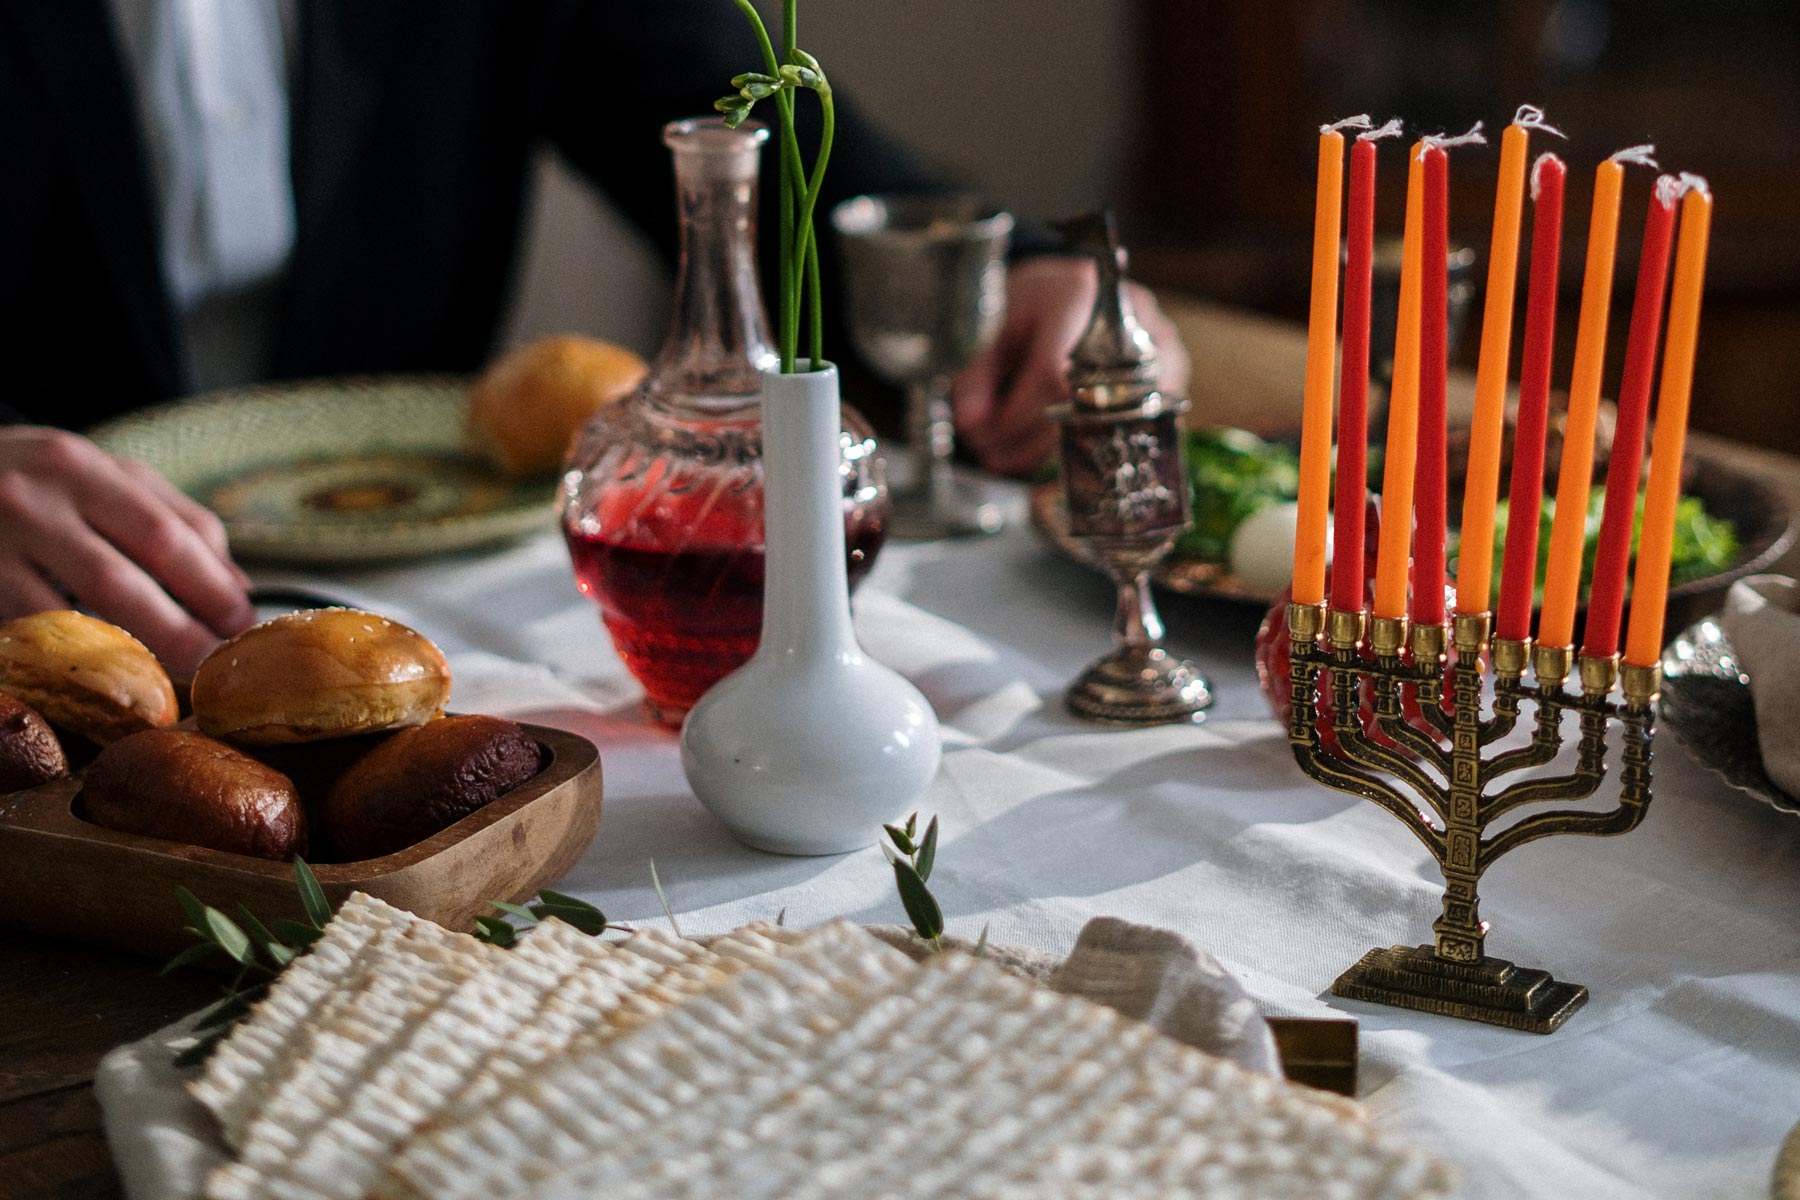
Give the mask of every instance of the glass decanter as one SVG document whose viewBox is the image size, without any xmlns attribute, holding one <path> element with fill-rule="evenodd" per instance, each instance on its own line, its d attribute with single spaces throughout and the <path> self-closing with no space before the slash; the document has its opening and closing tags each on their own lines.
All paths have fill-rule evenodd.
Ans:
<svg viewBox="0 0 1800 1200">
<path fill-rule="evenodd" d="M 631 398 L 601 410 L 583 430 L 567 460 L 558 502 L 578 587 L 597 603 L 620 658 L 645 687 L 648 711 L 664 724 L 678 725 L 705 690 L 748 660 L 760 641 L 764 587 L 763 480 L 761 433 L 761 372 L 779 363 L 770 342 L 756 261 L 754 220 L 759 156 L 769 131 L 752 121 L 731 130 L 716 118 L 699 118 L 666 125 L 663 140 L 672 152 L 677 186 L 680 253 L 671 330 L 642 386 Z M 889 505 L 881 461 L 868 425 L 846 405 L 840 446 L 849 578 L 853 589 L 867 573 L 886 535 Z"/>
</svg>

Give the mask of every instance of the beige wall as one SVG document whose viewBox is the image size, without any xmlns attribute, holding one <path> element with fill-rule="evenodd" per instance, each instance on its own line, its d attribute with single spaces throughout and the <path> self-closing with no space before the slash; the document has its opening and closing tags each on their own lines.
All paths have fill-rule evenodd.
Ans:
<svg viewBox="0 0 1800 1200">
<path fill-rule="evenodd" d="M 1021 212 L 1052 217 L 1114 201 L 1134 88 L 1128 54 L 1128 0 L 804 0 L 801 44 L 823 60 L 836 86 L 857 97 L 863 109 L 932 159 Z M 522 285 L 507 340 L 567 329 L 595 333 L 649 352 L 660 340 L 669 296 L 658 257 L 593 193 L 554 162 L 545 161 Z M 727 0 L 718 0 L 724 20 L 738 19 Z"/>
</svg>

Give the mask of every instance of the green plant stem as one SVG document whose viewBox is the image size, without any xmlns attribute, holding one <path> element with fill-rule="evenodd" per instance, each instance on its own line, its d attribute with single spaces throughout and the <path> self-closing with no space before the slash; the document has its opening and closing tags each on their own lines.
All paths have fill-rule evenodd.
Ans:
<svg viewBox="0 0 1800 1200">
<path fill-rule="evenodd" d="M 807 281 L 812 319 L 813 370 L 821 369 L 822 351 L 822 300 L 819 275 L 816 262 L 817 250 L 814 222 L 816 208 L 832 149 L 835 129 L 835 117 L 831 88 L 822 78 L 817 90 L 821 105 L 823 121 L 819 148 L 798 217 L 798 234 L 803 244 L 797 248 L 793 268 L 796 293 L 803 276 Z M 797 295 L 791 330 L 792 344 L 797 345 L 799 340 L 798 299 Z"/>
<path fill-rule="evenodd" d="M 819 370 L 824 361 L 823 342 L 823 313 L 822 292 L 816 234 L 809 231 L 807 246 L 807 287 L 809 299 L 808 311 L 810 322 L 810 363 L 813 370 Z"/>
<path fill-rule="evenodd" d="M 805 178 L 793 116 L 792 97 L 783 89 L 774 95 L 779 115 L 777 132 L 782 168 L 778 175 L 779 261 L 786 263 L 793 257 L 795 241 L 794 177 Z M 781 64 L 765 25 L 751 0 L 733 0 L 750 23 L 764 58 L 767 74 L 778 77 Z M 797 338 L 790 341 L 783 336 L 780 340 L 781 371 L 792 374 Z M 797 295 L 791 296 L 784 278 L 780 292 L 780 329 L 787 330 L 789 309 L 797 302 Z"/>
<path fill-rule="evenodd" d="M 783 0 L 783 42 L 784 60 L 792 62 L 798 41 L 797 26 L 798 0 Z M 797 221 L 803 243 L 799 250 L 804 254 L 809 282 L 818 279 L 816 239 L 809 224 L 804 221 Z M 797 276 L 792 286 L 793 319 L 795 326 L 791 339 L 785 341 L 784 370 L 793 371 L 793 354 L 798 344 L 798 320 L 801 301 L 800 282 Z M 797 152 L 791 162 L 792 176 L 791 186 L 804 184 L 804 171 Z M 813 340 L 809 365 L 812 370 L 820 369 L 822 339 L 816 336 Z M 812 317 L 816 326 L 820 320 L 817 288 L 810 288 Z M 787 116 L 792 128 L 792 111 L 791 104 Z"/>
</svg>

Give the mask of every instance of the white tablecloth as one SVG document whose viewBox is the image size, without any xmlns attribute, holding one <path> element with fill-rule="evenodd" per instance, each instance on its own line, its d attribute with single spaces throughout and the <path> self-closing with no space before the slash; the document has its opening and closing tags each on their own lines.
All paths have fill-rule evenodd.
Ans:
<svg viewBox="0 0 1800 1200">
<path fill-rule="evenodd" d="M 1165 602 L 1172 643 L 1209 671 L 1219 699 L 1203 726 L 1118 732 L 1082 723 L 1062 711 L 1060 689 L 1107 643 L 1112 597 L 1103 580 L 1053 556 L 1019 525 L 993 541 L 888 546 L 857 600 L 858 627 L 867 650 L 915 679 L 945 722 L 946 758 L 923 810 L 940 815 L 944 832 L 933 882 L 953 932 L 1064 954 L 1087 919 L 1104 913 L 1182 931 L 1232 968 L 1271 1015 L 1352 1014 L 1362 1022 L 1362 1096 L 1379 1121 L 1462 1166 L 1469 1198 L 1763 1197 L 1782 1135 L 1800 1118 L 1800 822 L 1726 789 L 1692 764 L 1670 738 L 1658 743 L 1656 802 L 1642 828 L 1621 839 L 1553 838 L 1517 851 L 1483 881 L 1490 953 L 1590 986 L 1593 998 L 1559 1033 L 1546 1037 L 1339 1000 L 1327 993 L 1335 976 L 1372 946 L 1427 941 L 1442 889 L 1434 864 L 1387 812 L 1305 781 L 1260 696 L 1249 659 L 1256 614 L 1220 604 Z M 708 933 L 786 911 L 788 923 L 905 920 L 878 850 L 819 860 L 777 857 L 738 846 L 686 790 L 674 735 L 648 723 L 590 604 L 574 590 L 561 541 L 549 535 L 502 551 L 399 568 L 314 576 L 257 572 L 260 581 L 303 582 L 409 620 L 444 646 L 456 671 L 455 708 L 524 717 L 586 734 L 602 748 L 606 810 L 594 847 L 561 885 L 623 921 L 661 921 L 648 866 L 653 858 L 685 932 Z"/>
</svg>

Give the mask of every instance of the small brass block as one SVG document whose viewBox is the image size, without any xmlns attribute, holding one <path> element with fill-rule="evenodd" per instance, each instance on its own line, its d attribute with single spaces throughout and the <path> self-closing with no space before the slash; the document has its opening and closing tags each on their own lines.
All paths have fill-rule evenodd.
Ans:
<svg viewBox="0 0 1800 1200">
<path fill-rule="evenodd" d="M 1592 656 L 1583 654 L 1579 660 L 1579 673 L 1583 692 L 1591 696 L 1602 696 L 1610 693 L 1618 675 L 1618 655 Z"/>
<path fill-rule="evenodd" d="M 1396 657 L 1407 640 L 1408 619 L 1404 617 L 1389 617 L 1375 616 L 1371 622 L 1369 638 L 1371 649 L 1375 655 L 1382 657 Z"/>
<path fill-rule="evenodd" d="M 1317 638 L 1323 626 L 1326 612 L 1325 604 L 1312 604 L 1290 603 L 1288 609 L 1289 637 L 1294 640 L 1311 641 Z"/>
<path fill-rule="evenodd" d="M 1627 701 L 1635 706 L 1646 706 L 1658 697 L 1662 680 L 1661 665 L 1644 666 L 1625 662 L 1618 670 L 1622 691 Z"/>
<path fill-rule="evenodd" d="M 1527 639 L 1495 638 L 1492 642 L 1491 649 L 1494 668 L 1497 674 L 1510 677 L 1522 676 L 1530 656 L 1531 642 Z"/>
<path fill-rule="evenodd" d="M 1442 662 L 1445 656 L 1445 651 L 1447 632 L 1442 624 L 1417 624 L 1410 629 L 1410 640 L 1414 662 Z"/>
<path fill-rule="evenodd" d="M 1568 645 L 1560 646 L 1537 645 L 1534 652 L 1534 668 L 1540 684 L 1559 686 L 1566 680 L 1574 664 L 1574 648 Z"/>
<path fill-rule="evenodd" d="M 1452 641 L 1460 655 L 1478 655 L 1482 647 L 1488 640 L 1491 624 L 1491 613 L 1485 612 L 1457 613 L 1453 616 Z"/>
<path fill-rule="evenodd" d="M 1328 611 L 1326 618 L 1326 635 L 1331 647 L 1341 649 L 1354 649 L 1360 644 L 1367 630 L 1367 614 L 1361 610 L 1333 610 Z"/>
</svg>

